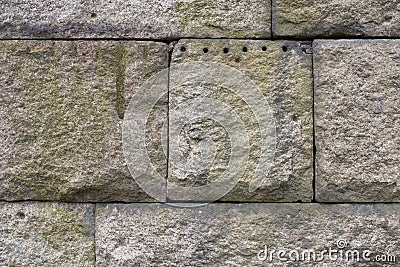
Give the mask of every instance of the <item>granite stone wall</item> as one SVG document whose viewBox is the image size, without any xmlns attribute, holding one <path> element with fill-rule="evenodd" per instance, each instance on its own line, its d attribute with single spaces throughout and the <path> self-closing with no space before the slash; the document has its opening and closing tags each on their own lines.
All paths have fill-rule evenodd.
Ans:
<svg viewBox="0 0 400 267">
<path fill-rule="evenodd" d="M 400 40 L 400 1 L 396 0 L 240 0 L 207 1 L 203 0 L 127 0 L 95 1 L 1 0 L 0 8 L 0 266 L 399 266 L 400 257 Z"/>
</svg>

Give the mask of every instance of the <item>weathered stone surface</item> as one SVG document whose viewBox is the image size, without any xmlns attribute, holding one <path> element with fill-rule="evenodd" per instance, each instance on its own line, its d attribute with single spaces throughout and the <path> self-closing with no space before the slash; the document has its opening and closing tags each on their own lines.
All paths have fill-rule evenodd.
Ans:
<svg viewBox="0 0 400 267">
<path fill-rule="evenodd" d="M 12 203 L 0 202 L 0 266 L 94 266 L 95 262 L 94 233 L 94 205 L 84 204 L 36 203 L 38 202 Z"/>
<path fill-rule="evenodd" d="M 161 43 L 150 42 L 76 41 L 2 41 L 0 51 L 0 63 L 2 71 L 0 75 L 0 83 L 2 87 L 0 91 L 0 198 L 7 200 L 20 200 L 24 199 L 39 200 L 96 201 L 137 201 L 151 199 L 137 185 L 127 169 L 122 151 L 121 127 L 126 105 L 141 84 L 151 75 L 168 66 L 168 45 Z M 155 113 L 154 119 L 149 121 L 150 126 L 167 117 L 165 101 Z M 155 164 L 162 170 L 166 171 L 166 161 L 162 154 L 154 154 Z M 149 151 L 157 151 L 157 141 L 149 134 L 148 143 Z"/>
<path fill-rule="evenodd" d="M 97 266 L 322 266 L 396 266 L 396 263 L 365 262 L 368 258 L 373 259 L 378 255 L 398 256 L 400 242 L 397 236 L 400 229 L 400 205 L 331 205 L 309 204 L 256 204 L 231 204 L 217 203 L 194 209 L 174 208 L 159 204 L 143 204 L 113 205 L 100 204 L 96 206 L 96 254 Z M 361 262 L 346 261 L 346 256 L 341 257 L 339 252 L 332 252 L 333 260 L 326 254 L 323 261 L 290 261 L 279 260 L 275 251 L 272 264 L 269 258 L 264 260 L 258 258 L 258 252 L 265 250 L 266 245 L 271 256 L 271 250 L 283 250 L 287 253 L 282 258 L 290 259 L 288 253 L 295 249 L 300 255 L 307 250 L 313 250 L 319 258 L 324 250 L 339 250 L 345 255 L 347 251 L 357 251 Z M 362 259 L 363 252 L 372 251 L 366 260 Z M 295 259 L 295 254 L 291 254 L 291 258 Z"/>
<path fill-rule="evenodd" d="M 302 38 L 325 37 L 365 36 L 370 37 L 400 37 L 400 2 L 389 0 L 354 0 L 350 1 L 346 0 L 311 0 L 307 1 L 295 0 L 272 0 L 273 4 L 273 33 L 274 37 L 291 37 Z"/>
<path fill-rule="evenodd" d="M 197 37 L 208 37 L 253 38 L 257 37 L 270 38 L 270 28 L 271 6 L 269 1 L 257 0 L 251 0 L 235 1 L 231 0 L 209 1 L 188 0 L 140 1 L 136 0 L 98 1 L 76 0 L 70 1 L 64 0 L 55 2 L 34 0 L 24 1 L 17 1 L 5 0 L 0 3 L 1 10 L 0 19 L 0 38 L 34 37 L 71 38 L 125 37 L 132 38 L 160 38 Z"/>
<path fill-rule="evenodd" d="M 168 197 L 172 201 L 202 201 L 202 195 L 191 196 L 192 192 L 180 196 L 172 187 L 176 185 L 191 188 L 205 186 L 212 186 L 204 189 L 205 193 L 217 190 L 214 183 L 226 171 L 236 149 L 242 149 L 233 164 L 245 168 L 243 175 L 235 175 L 233 179 L 243 177 L 226 197 L 222 201 L 310 201 L 312 197 L 312 181 L 313 177 L 312 162 L 312 62 L 310 43 L 277 41 L 233 40 L 181 40 L 175 47 L 172 57 L 172 65 L 170 81 L 170 113 L 169 117 L 170 127 L 170 157 L 174 151 L 171 142 L 180 137 L 180 152 L 184 156 L 180 165 L 170 158 L 169 191 Z M 241 144 L 235 149 L 231 135 L 238 134 L 239 128 L 229 132 L 235 123 L 234 119 L 239 120 L 243 128 L 237 139 L 243 138 L 247 135 L 249 147 L 247 151 Z M 271 168 L 258 169 L 264 150 L 272 152 Z M 267 135 L 275 135 L 275 141 L 271 138 L 268 144 L 262 137 L 264 131 Z M 258 92 L 250 91 L 251 81 L 258 87 Z M 273 124 L 262 124 L 263 120 L 267 121 L 270 112 Z M 193 80 L 203 80 L 207 82 L 199 86 Z M 194 120 L 178 119 L 183 116 L 192 116 Z M 222 80 L 217 82 L 216 75 L 223 75 Z M 205 102 L 198 104 L 187 104 L 199 100 Z M 181 132 L 174 131 L 172 127 L 177 127 Z M 237 73 L 231 72 L 229 67 L 233 68 Z M 175 71 L 182 64 L 182 70 Z M 213 105 L 208 105 L 210 101 L 214 101 Z M 193 63 L 198 65 L 189 65 L 185 63 Z M 209 112 L 214 114 L 203 115 Z"/>
<path fill-rule="evenodd" d="M 391 202 L 400 200 L 400 83 L 400 42 L 396 40 L 347 40 L 329 41 L 317 40 L 315 44 L 314 52 L 315 70 L 315 114 L 316 136 L 316 187 L 317 201 L 330 201 L 373 202 L 378 201 Z"/>
</svg>

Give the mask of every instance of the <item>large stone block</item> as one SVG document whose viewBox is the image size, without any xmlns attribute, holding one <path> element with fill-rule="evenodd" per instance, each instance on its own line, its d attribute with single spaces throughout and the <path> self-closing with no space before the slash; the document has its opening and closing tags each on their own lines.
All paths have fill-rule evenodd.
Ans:
<svg viewBox="0 0 400 267">
<path fill-rule="evenodd" d="M 311 0 L 307 1 L 297 0 L 272 0 L 273 4 L 273 33 L 274 37 L 290 37 L 303 38 L 326 37 L 343 37 L 347 36 L 358 37 L 400 37 L 400 5 L 399 1 L 385 0 Z"/>
<path fill-rule="evenodd" d="M 269 38 L 271 33 L 271 8 L 270 1 L 258 0 L 245 0 L 241 1 L 225 0 L 216 1 L 200 0 L 166 0 L 162 1 L 154 0 L 141 1 L 137 0 L 94 1 L 82 0 L 41 1 L 37 0 L 3 0 L 0 4 L 0 38 L 36 37 L 45 38 L 108 38 L 113 37 L 163 39 L 186 37 Z"/>
<path fill-rule="evenodd" d="M 312 117 L 312 59 L 310 43 L 305 42 L 248 40 L 181 40 L 173 50 L 169 89 L 169 118 L 170 162 L 167 198 L 176 202 L 215 200 L 223 196 L 222 201 L 311 201 L 312 197 L 313 164 Z"/>
<path fill-rule="evenodd" d="M 397 266 L 400 242 L 396 235 L 400 230 L 400 205 L 339 205 L 258 203 L 244 204 L 226 204 L 222 203 L 212 204 L 200 208 L 190 209 L 175 208 L 160 204 L 148 204 L 142 203 L 122 205 L 101 204 L 96 206 L 96 254 L 97 266 L 322 266 Z M 386 256 L 386 262 L 374 262 L 377 256 Z M 281 260 L 277 256 L 279 249 L 285 252 L 280 254 Z M 393 256 L 397 258 L 397 263 L 393 262 Z M 310 251 L 314 251 L 314 256 L 310 255 Z M 331 249 L 331 257 L 327 253 Z"/>
<path fill-rule="evenodd" d="M 314 47 L 315 87 L 316 165 L 316 196 L 318 201 L 337 202 L 345 201 L 358 202 L 391 202 L 400 200 L 400 85 L 400 42 L 396 40 L 345 40 L 329 41 L 317 40 Z"/>
<path fill-rule="evenodd" d="M 7 200 L 21 200 L 26 199 L 43 200 L 94 201 L 138 201 L 151 199 L 138 186 L 128 171 L 122 151 L 121 129 L 126 105 L 142 83 L 157 71 L 167 67 L 168 61 L 168 47 L 165 43 L 124 41 L 2 41 L 0 50 L 1 83 L 0 98 L 0 198 Z M 148 121 L 150 126 L 167 117 L 166 99 L 153 111 L 154 117 Z M 161 172 L 166 173 L 166 160 L 163 154 L 155 154 L 155 163 Z M 157 141 L 150 134 L 147 139 L 149 151 L 157 151 Z M 164 85 L 167 93 L 167 78 Z"/>
<path fill-rule="evenodd" d="M 94 205 L 86 204 L 69 204 L 28 202 L 22 203 L 10 203 L 0 202 L 0 266 L 95 266 L 94 231 Z"/>
</svg>

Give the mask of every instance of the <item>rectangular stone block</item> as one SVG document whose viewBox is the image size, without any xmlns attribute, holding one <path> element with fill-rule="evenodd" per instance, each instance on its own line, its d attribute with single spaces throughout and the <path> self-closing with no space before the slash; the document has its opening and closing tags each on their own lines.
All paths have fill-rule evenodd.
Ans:
<svg viewBox="0 0 400 267">
<path fill-rule="evenodd" d="M 101 204 L 96 206 L 96 256 L 97 266 L 322 266 L 398 266 L 400 241 L 396 237 L 400 229 L 400 205 L 341 205 L 256 203 L 248 204 L 211 204 L 200 208 L 190 209 L 175 208 L 160 204 L 137 203 L 124 205 Z"/>
<path fill-rule="evenodd" d="M 396 40 L 345 40 L 329 41 L 319 40 L 315 42 L 314 53 L 315 81 L 315 119 L 316 141 L 316 197 L 318 201 L 329 202 L 398 202 L 400 198 L 400 93 L 400 42 Z"/>
<path fill-rule="evenodd" d="M 168 66 L 168 47 L 165 43 L 125 41 L 2 41 L 0 51 L 0 64 L 2 71 L 0 75 L 0 146 L 0 199 L 11 200 L 55 200 L 78 201 L 147 201 L 151 199 L 146 193 L 141 190 L 129 173 L 122 150 L 121 132 L 124 114 L 130 99 L 150 76 Z M 153 113 L 158 115 L 148 125 L 167 118 L 167 105 L 166 98 L 161 106 Z M 155 164 L 166 175 L 166 159 L 161 154 Z M 147 147 L 156 149 L 156 144 L 150 135 Z M 165 79 L 165 93 L 167 93 L 167 79 Z"/>
<path fill-rule="evenodd" d="M 216 200 L 222 197 L 221 201 L 311 201 L 312 197 L 313 164 L 312 117 L 312 58 L 311 44 L 307 42 L 252 40 L 204 40 L 181 40 L 174 48 L 170 73 L 169 96 L 169 141 L 169 178 L 167 186 L 167 198 L 172 202 L 196 202 Z"/>
<path fill-rule="evenodd" d="M 0 266 L 95 266 L 94 230 L 94 205 L 87 204 L 40 203 L 36 202 L 12 203 L 0 202 Z"/>
<path fill-rule="evenodd" d="M 293 37 L 297 38 L 334 37 L 400 37 L 400 5 L 399 1 L 385 0 L 310 0 L 306 1 L 296 0 L 272 0 L 273 20 L 272 25 L 274 37 Z"/>
<path fill-rule="evenodd" d="M 270 38 L 271 32 L 271 8 L 270 1 L 258 0 L 245 0 L 241 1 L 225 0 L 216 1 L 198 0 L 166 0 L 162 1 L 154 0 L 147 1 L 131 0 L 100 1 L 76 0 L 71 1 L 63 0 L 59 1 L 19 0 L 5 0 L 0 2 L 0 38 L 128 38 L 167 39 L 184 37 L 243 38 Z"/>
</svg>

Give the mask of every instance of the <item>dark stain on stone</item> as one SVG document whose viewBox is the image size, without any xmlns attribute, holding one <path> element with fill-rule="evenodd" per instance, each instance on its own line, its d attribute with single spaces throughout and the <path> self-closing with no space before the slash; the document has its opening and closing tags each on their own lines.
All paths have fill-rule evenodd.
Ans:
<svg viewBox="0 0 400 267">
<path fill-rule="evenodd" d="M 21 211 L 18 211 L 16 215 L 18 218 L 23 219 L 24 219 L 26 215 Z"/>
<path fill-rule="evenodd" d="M 311 55 L 313 51 L 312 48 L 312 42 L 310 41 L 304 41 L 300 42 L 294 41 L 287 41 L 283 43 L 282 48 L 283 52 L 287 52 L 291 50 L 293 50 L 299 55 Z"/>
<path fill-rule="evenodd" d="M 123 43 L 119 43 L 117 47 L 116 52 L 116 66 L 115 70 L 116 78 L 116 108 L 118 115 L 119 118 L 122 119 L 124 118 L 125 108 L 125 84 L 126 62 L 126 51 L 125 46 Z"/>
</svg>

